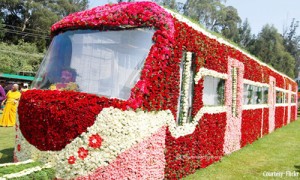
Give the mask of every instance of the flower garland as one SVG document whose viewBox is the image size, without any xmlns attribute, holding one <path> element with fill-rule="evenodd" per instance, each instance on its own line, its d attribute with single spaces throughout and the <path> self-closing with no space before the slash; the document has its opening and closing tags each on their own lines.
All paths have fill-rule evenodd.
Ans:
<svg viewBox="0 0 300 180">
<path fill-rule="evenodd" d="M 182 88 L 180 91 L 180 97 L 181 95 L 180 102 L 180 107 L 179 107 L 181 110 L 178 119 L 181 122 L 178 122 L 178 124 L 183 125 L 187 123 L 189 123 L 188 117 L 189 103 L 189 99 L 190 81 L 191 83 L 190 79 L 193 78 L 190 70 L 192 66 L 192 55 L 191 51 L 186 53 L 186 57 L 183 61 L 183 67 L 182 84 Z"/>
<path fill-rule="evenodd" d="M 198 84 L 199 80 L 203 78 L 205 76 L 211 76 L 222 79 L 226 79 L 228 78 L 228 74 L 222 73 L 220 73 L 216 71 L 204 68 L 205 67 L 201 67 L 199 71 L 196 75 L 194 79 L 195 83 Z"/>
<path fill-rule="evenodd" d="M 11 165 L 16 166 L 26 164 L 28 164 L 34 162 L 32 159 L 28 159 L 28 160 L 20 162 L 12 163 L 8 163 L 0 164 L 0 167 L 2 167 L 13 166 Z"/>
</svg>

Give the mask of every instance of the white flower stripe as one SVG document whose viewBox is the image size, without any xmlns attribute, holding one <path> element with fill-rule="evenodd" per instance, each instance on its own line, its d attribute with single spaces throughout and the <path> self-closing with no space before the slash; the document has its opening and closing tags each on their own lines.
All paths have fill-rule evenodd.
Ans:
<svg viewBox="0 0 300 180">
<path fill-rule="evenodd" d="M 34 167 L 26 169 L 16 173 L 8 174 L 4 175 L 3 178 L 5 179 L 16 178 L 28 175 L 34 172 L 41 171 L 43 169 L 47 168 L 51 168 L 52 166 L 48 164 L 45 164 L 45 165 L 41 167 L 39 166 Z"/>
<path fill-rule="evenodd" d="M 275 104 L 275 108 L 276 107 L 289 106 L 289 104 L 287 103 L 282 103 L 278 104 Z M 293 106 L 293 104 L 290 105 Z M 294 105 L 296 105 L 295 103 Z"/>
<path fill-rule="evenodd" d="M 194 79 L 195 83 L 198 84 L 199 80 L 200 80 L 205 76 L 212 76 L 217 78 L 226 79 L 228 78 L 228 74 L 222 73 L 212 70 L 202 67 L 196 75 Z"/>
<path fill-rule="evenodd" d="M 247 84 L 260 87 L 269 87 L 269 84 L 265 83 L 263 83 L 252 81 L 247 79 L 243 79 L 243 83 L 246 84 Z"/>
<path fill-rule="evenodd" d="M 275 90 L 281 91 L 285 93 L 292 92 L 290 91 L 282 88 L 276 87 L 275 87 Z"/>
<path fill-rule="evenodd" d="M 25 161 L 13 163 L 8 163 L 0 164 L 0 167 L 5 167 L 14 165 L 15 166 L 24 164 L 28 164 L 34 162 L 32 159 L 30 159 Z"/>
<path fill-rule="evenodd" d="M 243 105 L 243 110 L 252 110 L 256 109 L 269 108 L 269 105 L 267 104 L 259 104 L 255 105 Z"/>
</svg>

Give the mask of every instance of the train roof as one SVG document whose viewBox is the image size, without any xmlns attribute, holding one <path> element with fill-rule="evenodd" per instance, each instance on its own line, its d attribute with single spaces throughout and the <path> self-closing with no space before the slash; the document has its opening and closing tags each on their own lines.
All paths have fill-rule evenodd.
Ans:
<svg viewBox="0 0 300 180">
<path fill-rule="evenodd" d="M 124 28 L 129 27 L 147 26 L 151 26 L 155 27 L 159 29 L 164 28 L 171 32 L 172 35 L 174 32 L 174 28 L 172 29 L 173 18 L 176 18 L 178 21 L 183 22 L 195 30 L 202 33 L 206 36 L 210 38 L 214 39 L 220 43 L 231 47 L 239 51 L 243 54 L 254 60 L 260 64 L 260 65 L 265 66 L 284 77 L 289 79 L 294 82 L 294 80 L 286 75 L 278 71 L 269 65 L 263 62 L 254 56 L 250 54 L 241 48 L 233 44 L 221 37 L 218 37 L 199 25 L 199 24 L 193 22 L 180 14 L 170 10 L 162 7 L 153 2 L 122 2 L 124 3 L 112 4 L 108 4 L 103 6 L 99 6 L 91 9 L 71 14 L 65 17 L 51 27 L 51 35 L 52 37 L 59 33 L 67 30 L 76 29 L 88 29 L 103 28 L 107 26 L 112 27 L 120 26 Z M 122 22 L 113 20 L 117 17 L 122 14 L 127 15 L 122 17 Z M 139 14 L 148 14 L 141 19 L 139 19 Z"/>
</svg>

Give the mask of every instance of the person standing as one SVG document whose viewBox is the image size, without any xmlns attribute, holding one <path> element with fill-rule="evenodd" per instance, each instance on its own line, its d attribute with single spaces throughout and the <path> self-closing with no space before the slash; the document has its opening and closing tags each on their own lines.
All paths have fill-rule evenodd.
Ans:
<svg viewBox="0 0 300 180">
<path fill-rule="evenodd" d="M 6 98 L 2 103 L 2 105 L 6 102 L 5 108 L 4 108 L 2 116 L 0 119 L 0 126 L 4 126 L 6 127 L 10 126 L 14 126 L 16 122 L 16 120 L 17 106 L 21 96 L 21 94 L 18 90 L 19 88 L 17 84 L 15 84 L 11 87 L 13 88 L 7 93 Z"/>
<path fill-rule="evenodd" d="M 0 105 L 4 99 L 5 101 L 6 95 L 5 90 L 4 89 L 0 83 Z M 1 109 L 2 109 L 2 108 L 1 107 Z"/>
</svg>

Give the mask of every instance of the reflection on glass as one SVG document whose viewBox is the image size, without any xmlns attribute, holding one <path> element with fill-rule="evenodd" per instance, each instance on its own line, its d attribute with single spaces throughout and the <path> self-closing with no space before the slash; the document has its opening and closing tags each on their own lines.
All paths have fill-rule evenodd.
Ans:
<svg viewBox="0 0 300 180">
<path fill-rule="evenodd" d="M 263 95 L 262 91 L 262 87 L 256 87 L 255 95 L 254 102 L 256 104 L 262 104 Z"/>
<path fill-rule="evenodd" d="M 225 103 L 225 80 L 223 79 L 217 78 L 210 76 L 205 76 L 204 79 L 203 99 L 203 101 L 204 105 L 211 106 L 224 105 Z"/>
<path fill-rule="evenodd" d="M 267 104 L 268 102 L 268 89 L 270 88 L 266 87 L 263 87 L 263 104 Z"/>
<path fill-rule="evenodd" d="M 244 84 L 243 100 L 243 104 L 246 105 L 264 104 L 267 104 L 268 102 L 268 87 L 262 87 L 246 84 Z"/>
<path fill-rule="evenodd" d="M 141 69 L 152 45 L 152 37 L 154 33 L 154 29 L 140 28 L 132 29 L 114 31 L 80 30 L 68 31 L 56 36 L 53 40 L 45 57 L 33 84 L 33 88 L 44 89 L 54 89 L 75 90 L 83 92 L 91 93 L 108 97 L 113 97 L 123 99 L 129 99 L 131 90 L 139 79 Z"/>
<path fill-rule="evenodd" d="M 293 94 L 291 96 L 291 103 L 296 103 L 296 96 L 297 95 Z"/>
<path fill-rule="evenodd" d="M 284 103 L 284 96 L 285 98 L 284 92 L 280 91 L 277 90 L 276 93 L 276 103 Z"/>
<path fill-rule="evenodd" d="M 254 100 L 253 90 L 253 86 L 252 86 L 248 84 L 244 84 L 243 100 L 243 104 L 247 105 L 249 104 L 253 104 Z"/>
</svg>

